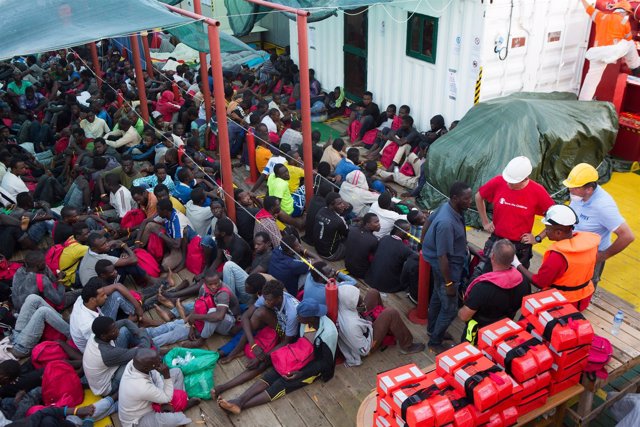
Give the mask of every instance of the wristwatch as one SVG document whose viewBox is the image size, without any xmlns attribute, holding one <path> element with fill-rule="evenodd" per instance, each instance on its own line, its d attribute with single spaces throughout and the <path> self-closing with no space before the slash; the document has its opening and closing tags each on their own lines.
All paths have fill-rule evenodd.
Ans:
<svg viewBox="0 0 640 427">
<path fill-rule="evenodd" d="M 540 243 L 542 240 L 542 238 L 538 235 L 539 236 L 535 236 L 534 241 L 535 239 L 536 243 Z"/>
</svg>

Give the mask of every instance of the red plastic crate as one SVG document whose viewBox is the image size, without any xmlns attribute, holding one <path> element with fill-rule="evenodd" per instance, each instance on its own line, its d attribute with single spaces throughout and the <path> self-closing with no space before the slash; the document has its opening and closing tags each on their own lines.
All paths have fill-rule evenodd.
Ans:
<svg viewBox="0 0 640 427">
<path fill-rule="evenodd" d="M 377 391 L 379 398 L 382 398 L 389 394 L 394 390 L 405 385 L 419 382 L 425 378 L 425 373 L 420 370 L 415 364 L 409 364 L 378 374 L 377 377 Z"/>
</svg>

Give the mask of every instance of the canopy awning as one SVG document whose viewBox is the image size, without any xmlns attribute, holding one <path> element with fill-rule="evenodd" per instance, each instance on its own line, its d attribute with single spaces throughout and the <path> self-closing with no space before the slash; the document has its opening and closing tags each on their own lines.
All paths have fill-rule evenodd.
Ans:
<svg viewBox="0 0 640 427">
<path fill-rule="evenodd" d="M 141 31 L 157 28 L 173 28 L 194 22 L 193 20 L 170 12 L 155 0 L 15 0 L 4 0 L 2 5 L 3 13 L 3 24 L 0 28 L 0 60 L 18 56 L 77 46 L 100 39 L 126 35 Z"/>
</svg>

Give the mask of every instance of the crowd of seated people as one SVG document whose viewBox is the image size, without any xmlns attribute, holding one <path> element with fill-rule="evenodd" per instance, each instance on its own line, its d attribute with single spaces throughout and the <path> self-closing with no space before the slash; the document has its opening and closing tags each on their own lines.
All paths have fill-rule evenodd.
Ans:
<svg viewBox="0 0 640 427">
<path fill-rule="evenodd" d="M 249 130 L 255 134 L 259 179 L 250 190 L 239 186 L 231 197 L 236 205 L 234 222 L 227 214 L 225 194 L 221 191 L 215 117 L 208 123 L 198 70 L 180 64 L 175 71 L 154 70 L 154 78 L 144 72 L 150 119 L 142 118 L 134 69 L 126 52 L 105 40 L 101 63 L 102 75 L 95 75 L 87 52 L 82 48 L 49 52 L 1 63 L 0 80 L 6 89 L 0 92 L 0 244 L 0 321 L 10 326 L 0 350 L 0 391 L 13 401 L 0 408 L 5 420 L 36 425 L 86 425 L 113 414 L 125 425 L 188 425 L 184 410 L 199 403 L 195 398 L 175 407 L 169 403 L 185 385 L 180 371 L 166 367 L 160 356 L 171 346 L 200 347 L 215 334 L 234 338 L 220 353 L 222 365 L 245 353 L 250 358 L 246 372 L 210 391 L 223 410 L 234 413 L 277 399 L 320 378 L 327 381 L 334 375 L 337 349 L 345 356 L 345 366 L 359 366 L 366 355 L 395 341 L 401 355 L 424 351 L 404 323 L 401 314 L 381 301 L 385 293 L 407 291 L 417 279 L 416 268 L 425 214 L 409 203 L 395 200 L 391 180 L 417 191 L 427 146 L 446 131 L 441 115 L 434 117 L 426 135 L 415 130 L 408 106 L 389 106 L 382 115 L 368 92 L 361 103 L 348 104 L 341 87 L 326 93 L 310 70 L 312 113 L 348 119 L 351 142 L 338 137 L 321 144 L 321 134 L 314 130 L 312 159 L 303 158 L 298 69 L 288 55 L 272 55 L 257 71 L 244 68 L 237 74 L 225 72 L 229 141 L 234 161 L 249 165 L 246 140 Z M 41 389 L 49 380 L 36 349 L 44 343 L 58 344 L 65 359 L 98 400 L 94 404 L 48 408 L 34 413 L 30 407 L 45 404 Z M 283 373 L 273 361 L 278 350 L 292 344 L 313 352 L 312 361 L 294 372 Z M 340 304 L 337 325 L 327 317 L 325 288 L 328 278 L 337 280 Z M 303 161 L 314 164 L 314 197 L 306 205 Z M 234 399 L 227 395 L 230 389 L 259 376 L 260 380 Z M 194 280 L 174 283 L 175 273 L 192 271 Z M 372 288 L 361 294 L 357 280 Z M 20 252 L 21 263 L 9 262 Z M 160 412 L 153 411 L 152 404 L 163 405 Z M 333 269 L 344 261 L 345 271 Z"/>
</svg>

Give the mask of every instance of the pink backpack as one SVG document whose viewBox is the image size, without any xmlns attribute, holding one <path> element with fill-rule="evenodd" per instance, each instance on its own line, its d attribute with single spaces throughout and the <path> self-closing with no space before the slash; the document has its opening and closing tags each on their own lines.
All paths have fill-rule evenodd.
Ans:
<svg viewBox="0 0 640 427">
<path fill-rule="evenodd" d="M 612 357 L 613 349 L 609 340 L 603 337 L 596 335 L 594 335 L 591 348 L 590 348 L 587 359 L 587 364 L 584 370 L 584 372 L 590 380 L 595 381 L 596 378 L 605 379 L 609 376 L 606 370 L 606 366 Z"/>
<path fill-rule="evenodd" d="M 68 355 L 60 345 L 60 344 L 54 341 L 43 341 L 35 346 L 32 351 L 32 363 L 34 367 L 38 369 L 46 367 L 50 363 L 57 360 L 68 360 Z"/>
<path fill-rule="evenodd" d="M 284 376 L 301 369 L 313 360 L 314 356 L 314 346 L 307 338 L 299 338 L 298 340 L 291 344 L 286 345 L 276 350 L 271 353 L 271 359 L 273 367 L 279 374 Z"/>
</svg>

